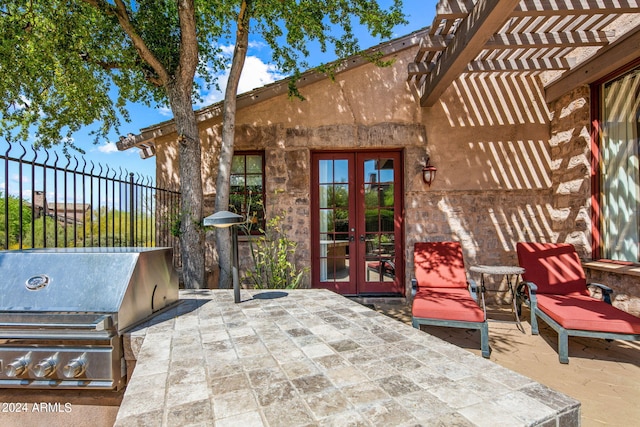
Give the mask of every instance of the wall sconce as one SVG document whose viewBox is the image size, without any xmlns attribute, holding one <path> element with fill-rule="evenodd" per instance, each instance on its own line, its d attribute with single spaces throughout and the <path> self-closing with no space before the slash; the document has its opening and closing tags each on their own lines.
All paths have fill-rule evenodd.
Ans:
<svg viewBox="0 0 640 427">
<path fill-rule="evenodd" d="M 434 181 L 436 175 L 437 169 L 436 167 L 431 165 L 430 162 L 430 157 L 427 155 L 425 162 L 425 166 L 422 169 L 422 173 L 423 181 L 430 187 L 432 182 Z"/>
</svg>

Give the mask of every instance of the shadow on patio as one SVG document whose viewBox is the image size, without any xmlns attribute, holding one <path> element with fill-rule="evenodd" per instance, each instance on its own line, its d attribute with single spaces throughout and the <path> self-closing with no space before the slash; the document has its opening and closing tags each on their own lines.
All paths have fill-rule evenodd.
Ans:
<svg viewBox="0 0 640 427">
<path fill-rule="evenodd" d="M 640 342 L 612 341 L 574 337 L 569 338 L 569 365 L 563 365 L 558 361 L 557 346 L 557 334 L 543 322 L 539 322 L 541 335 L 531 336 L 529 309 L 523 307 L 523 324 L 526 334 L 519 331 L 514 323 L 489 322 L 491 353 L 490 360 L 579 400 L 582 404 L 581 419 L 583 426 L 628 426 L 640 419 L 640 406 L 637 401 L 640 394 Z M 453 328 L 422 326 L 422 330 L 480 356 L 480 331 Z M 376 310 L 400 321 L 411 324 L 411 308 L 398 302 L 374 303 Z M 489 319 L 511 319 L 511 311 L 506 311 L 488 310 Z"/>
</svg>

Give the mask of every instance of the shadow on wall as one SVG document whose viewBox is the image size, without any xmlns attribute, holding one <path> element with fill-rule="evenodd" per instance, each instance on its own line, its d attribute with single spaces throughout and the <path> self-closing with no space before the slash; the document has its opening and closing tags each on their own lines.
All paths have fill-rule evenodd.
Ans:
<svg viewBox="0 0 640 427">
<path fill-rule="evenodd" d="M 443 96 L 438 106 L 430 110 L 426 119 L 428 148 L 433 162 L 438 166 L 438 182 L 427 192 L 412 192 L 410 206 L 417 208 L 408 218 L 407 225 L 413 223 L 416 239 L 449 240 L 453 236 L 462 243 L 469 263 L 499 263 L 512 264 L 516 262 L 515 245 L 518 241 L 569 242 L 576 245 L 582 257 L 590 255 L 590 220 L 589 211 L 590 189 L 589 165 L 590 161 L 589 108 L 588 95 L 579 90 L 548 106 L 544 100 L 544 90 L 536 78 L 505 74 L 472 74 L 457 79 Z"/>
</svg>

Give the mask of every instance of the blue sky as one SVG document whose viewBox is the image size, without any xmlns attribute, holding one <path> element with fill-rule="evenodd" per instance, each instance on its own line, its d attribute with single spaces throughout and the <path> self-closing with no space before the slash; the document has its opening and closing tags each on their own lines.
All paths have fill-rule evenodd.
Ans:
<svg viewBox="0 0 640 427">
<path fill-rule="evenodd" d="M 85 157 L 88 161 L 92 160 L 116 169 L 121 168 L 147 176 L 155 176 L 155 157 L 145 160 L 141 159 L 137 149 L 131 149 L 124 152 L 118 152 L 115 143 L 120 135 L 124 135 L 128 133 L 137 134 L 143 128 L 172 119 L 172 113 L 166 108 L 149 108 L 141 105 L 129 104 L 131 122 L 123 122 L 119 134 L 113 132 L 110 136 L 111 143 L 95 145 L 91 142 L 91 138 L 87 136 L 89 129 L 81 131 L 74 135 L 74 139 L 77 145 L 86 151 Z M 274 66 L 269 64 L 270 53 L 259 40 L 250 40 L 250 47 L 239 86 L 239 94 L 284 78 Z M 394 28 L 394 38 L 407 34 L 431 24 L 435 11 L 437 0 L 403 0 L 403 8 L 408 24 Z M 220 91 L 213 89 L 203 91 L 202 96 L 204 101 L 195 106 L 201 108 L 222 100 L 227 74 L 223 72 L 219 77 Z M 370 37 L 364 29 L 358 36 L 361 48 L 365 49 L 379 44 L 381 40 Z M 337 59 L 329 55 L 320 56 L 318 52 L 311 52 L 312 58 L 309 62 L 311 66 L 321 65 L 319 61 L 331 61 Z M 380 3 L 384 8 L 392 3 L 388 0 L 381 0 Z M 233 46 L 226 46 L 229 52 L 233 52 Z"/>
</svg>

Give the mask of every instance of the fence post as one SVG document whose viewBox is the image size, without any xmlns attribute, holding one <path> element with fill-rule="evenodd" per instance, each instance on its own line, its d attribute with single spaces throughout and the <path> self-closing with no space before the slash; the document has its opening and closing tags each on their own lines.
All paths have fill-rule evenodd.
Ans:
<svg viewBox="0 0 640 427">
<path fill-rule="evenodd" d="M 131 172 L 129 175 L 130 181 L 130 246 L 134 248 L 134 236 L 135 226 L 134 224 L 135 216 L 134 207 L 135 209 L 134 200 L 134 173 Z"/>
</svg>

